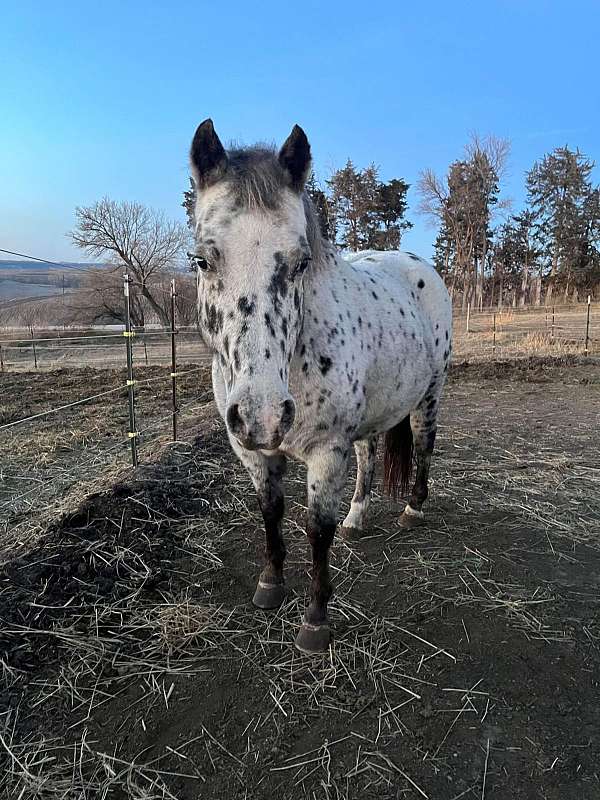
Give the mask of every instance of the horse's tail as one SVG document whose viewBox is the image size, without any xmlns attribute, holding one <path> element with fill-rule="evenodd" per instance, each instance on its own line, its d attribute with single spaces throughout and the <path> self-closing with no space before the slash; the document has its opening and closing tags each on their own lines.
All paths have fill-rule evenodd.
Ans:
<svg viewBox="0 0 600 800">
<path fill-rule="evenodd" d="M 410 417 L 406 416 L 402 421 L 386 432 L 384 450 L 384 491 L 396 500 L 399 492 L 404 496 L 408 494 L 413 462 L 413 436 L 410 424 Z"/>
</svg>

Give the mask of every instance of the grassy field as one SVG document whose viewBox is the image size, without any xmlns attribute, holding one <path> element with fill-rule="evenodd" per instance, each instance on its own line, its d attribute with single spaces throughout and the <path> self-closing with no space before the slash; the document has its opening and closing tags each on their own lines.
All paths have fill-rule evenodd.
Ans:
<svg viewBox="0 0 600 800">
<path fill-rule="evenodd" d="M 427 527 L 407 533 L 397 526 L 399 507 L 375 491 L 369 535 L 358 543 L 336 542 L 331 553 L 336 590 L 331 609 L 336 638 L 329 654 L 314 660 L 292 647 L 305 599 L 309 561 L 303 529 L 305 471 L 294 465 L 287 481 L 288 599 L 277 613 L 258 612 L 250 602 L 262 560 L 263 528 L 246 472 L 233 459 L 213 405 L 206 366 L 181 379 L 181 440 L 171 444 L 168 368 L 140 368 L 141 465 L 134 473 L 128 465 L 127 419 L 122 370 L 104 369 L 6 374 L 0 385 L 1 424 L 45 411 L 59 396 L 66 401 L 115 388 L 114 395 L 44 418 L 43 425 L 0 430 L 2 533 L 0 577 L 0 795 L 12 799 L 191 798 L 377 798 L 590 800 L 600 795 L 600 724 L 598 583 L 600 574 L 599 430 L 600 366 L 596 358 L 561 357 L 455 364 L 451 373 L 433 467 Z M 344 512 L 352 494 L 349 482 L 344 499 Z"/>
</svg>

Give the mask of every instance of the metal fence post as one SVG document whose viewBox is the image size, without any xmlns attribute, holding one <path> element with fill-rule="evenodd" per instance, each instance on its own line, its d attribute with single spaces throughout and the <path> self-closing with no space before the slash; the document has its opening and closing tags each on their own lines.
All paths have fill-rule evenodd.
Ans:
<svg viewBox="0 0 600 800">
<path fill-rule="evenodd" d="M 587 302 L 586 327 L 585 341 L 585 345 L 584 352 L 585 356 L 588 356 L 589 350 L 589 339 L 590 319 L 591 299 L 591 295 L 588 295 Z"/>
<path fill-rule="evenodd" d="M 552 309 L 551 333 L 551 339 L 552 343 L 554 343 L 555 335 L 555 306 L 553 306 Z"/>
<path fill-rule="evenodd" d="M 38 369 L 37 353 L 36 348 L 34 336 L 34 331 L 32 327 L 30 330 L 32 342 L 34 359 L 34 364 L 36 369 Z"/>
<path fill-rule="evenodd" d="M 0 344 L 0 371 L 3 372 L 4 372 L 4 363 L 2 346 Z"/>
<path fill-rule="evenodd" d="M 138 434 L 135 422 L 135 382 L 133 376 L 133 365 L 132 338 L 134 335 L 131 325 L 130 294 L 129 288 L 130 284 L 130 278 L 127 272 L 124 276 L 125 318 L 125 330 L 123 334 L 126 340 L 127 376 L 128 401 L 129 419 L 129 427 L 128 436 L 130 440 L 131 448 L 132 464 L 134 468 L 138 466 L 137 438 Z"/>
<path fill-rule="evenodd" d="M 496 349 L 496 313 L 494 313 L 493 316 L 493 356 L 495 359 Z"/>
<path fill-rule="evenodd" d="M 175 277 L 171 281 L 171 368 L 172 390 L 172 416 L 173 440 L 177 441 L 177 415 L 178 411 L 177 404 L 177 399 L 176 380 L 177 376 L 176 359 L 176 329 L 175 308 L 176 290 Z"/>
<path fill-rule="evenodd" d="M 466 333 L 470 333 L 470 307 L 471 305 L 469 301 L 467 305 L 466 327 Z"/>
</svg>

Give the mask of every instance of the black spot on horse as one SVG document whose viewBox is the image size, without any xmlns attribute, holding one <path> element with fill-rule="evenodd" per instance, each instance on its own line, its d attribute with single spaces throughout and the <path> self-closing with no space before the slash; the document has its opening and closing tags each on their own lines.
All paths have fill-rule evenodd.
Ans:
<svg viewBox="0 0 600 800">
<path fill-rule="evenodd" d="M 265 352 L 265 359 L 268 360 L 270 359 L 271 355 L 270 349 L 266 347 Z"/>
<path fill-rule="evenodd" d="M 375 300 L 378 300 L 379 299 L 377 294 L 373 291 L 372 290 L 372 295 Z"/>
<path fill-rule="evenodd" d="M 281 252 L 274 252 L 275 268 L 269 284 L 268 289 L 276 308 L 279 302 L 279 297 L 286 297 L 288 289 L 287 279 L 289 268 Z"/>
<path fill-rule="evenodd" d="M 329 357 L 321 355 L 319 359 L 320 365 L 320 372 L 325 376 L 330 369 L 332 365 L 332 361 Z"/>
<path fill-rule="evenodd" d="M 240 296 L 237 304 L 238 308 L 243 315 L 247 317 L 252 315 L 255 310 L 255 305 L 254 301 L 249 301 L 246 296 Z"/>
<path fill-rule="evenodd" d="M 420 278 L 417 285 L 419 289 L 423 289 L 425 285 L 425 283 L 422 278 L 421 280 Z"/>
<path fill-rule="evenodd" d="M 272 323 L 271 318 L 268 312 L 264 315 L 265 322 L 269 331 L 270 335 L 274 338 L 276 334 L 275 331 L 274 327 Z"/>
</svg>

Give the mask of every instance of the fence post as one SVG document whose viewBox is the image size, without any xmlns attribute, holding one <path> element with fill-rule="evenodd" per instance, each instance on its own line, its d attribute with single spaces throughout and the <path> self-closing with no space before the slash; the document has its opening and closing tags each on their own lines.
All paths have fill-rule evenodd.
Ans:
<svg viewBox="0 0 600 800">
<path fill-rule="evenodd" d="M 145 355 L 145 365 L 148 366 L 148 356 L 147 349 L 146 340 L 144 339 L 143 343 Z"/>
<path fill-rule="evenodd" d="M 470 302 L 468 302 L 467 306 L 466 327 L 466 333 L 470 333 Z"/>
<path fill-rule="evenodd" d="M 494 313 L 493 316 L 493 356 L 495 359 L 496 349 L 496 313 Z"/>
<path fill-rule="evenodd" d="M 32 327 L 30 330 L 32 342 L 34 359 L 34 364 L 36 369 L 38 369 L 37 353 L 36 348 L 34 336 L 34 331 Z"/>
<path fill-rule="evenodd" d="M 589 350 L 589 337 L 590 319 L 591 299 L 591 295 L 588 295 L 587 302 L 586 327 L 585 341 L 585 345 L 584 352 L 585 356 L 588 356 Z"/>
<path fill-rule="evenodd" d="M 130 294 L 129 290 L 130 280 L 129 274 L 125 273 L 124 278 L 125 318 L 125 330 L 123 334 L 126 340 L 127 374 L 128 403 L 129 417 L 129 426 L 128 437 L 130 440 L 131 448 L 132 464 L 134 468 L 138 466 L 137 438 L 138 434 L 135 422 L 135 382 L 133 376 L 133 365 L 132 338 L 134 334 L 131 327 Z"/>
<path fill-rule="evenodd" d="M 176 289 L 175 278 L 172 278 L 171 283 L 171 368 L 172 390 L 172 415 L 173 441 L 177 441 L 177 415 L 178 411 L 177 404 L 177 399 L 176 380 L 177 376 L 176 361 L 176 330 L 175 307 Z"/>
<path fill-rule="evenodd" d="M 553 306 L 552 309 L 551 333 L 551 339 L 552 343 L 554 343 L 555 335 L 555 306 Z"/>
<path fill-rule="evenodd" d="M 3 372 L 4 372 L 4 367 L 3 352 L 1 344 L 0 347 L 0 371 Z"/>
</svg>

